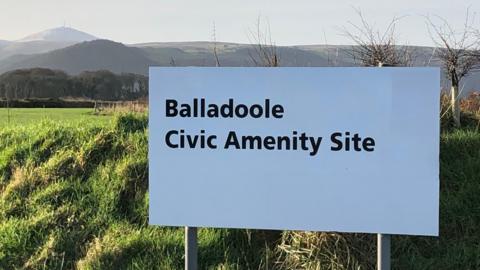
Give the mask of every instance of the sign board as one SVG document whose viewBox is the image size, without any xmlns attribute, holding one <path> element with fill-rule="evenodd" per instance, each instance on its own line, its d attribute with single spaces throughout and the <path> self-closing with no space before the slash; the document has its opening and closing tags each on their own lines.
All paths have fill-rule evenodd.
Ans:
<svg viewBox="0 0 480 270">
<path fill-rule="evenodd" d="M 438 68 L 247 68 L 151 67 L 149 81 L 149 160 L 150 224 L 171 226 L 214 227 L 351 232 L 420 235 L 438 235 L 439 209 L 439 106 L 440 72 Z"/>
</svg>

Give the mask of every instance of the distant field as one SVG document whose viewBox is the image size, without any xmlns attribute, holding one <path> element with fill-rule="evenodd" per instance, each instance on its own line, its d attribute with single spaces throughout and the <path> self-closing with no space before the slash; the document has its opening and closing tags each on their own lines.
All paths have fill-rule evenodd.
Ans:
<svg viewBox="0 0 480 270">
<path fill-rule="evenodd" d="M 0 127 L 5 127 L 15 125 L 26 125 L 39 122 L 43 120 L 51 120 L 57 122 L 66 122 L 95 121 L 99 123 L 107 123 L 113 118 L 108 115 L 97 115 L 93 114 L 93 109 L 87 108 L 13 108 L 8 111 L 6 108 L 0 108 Z"/>
</svg>

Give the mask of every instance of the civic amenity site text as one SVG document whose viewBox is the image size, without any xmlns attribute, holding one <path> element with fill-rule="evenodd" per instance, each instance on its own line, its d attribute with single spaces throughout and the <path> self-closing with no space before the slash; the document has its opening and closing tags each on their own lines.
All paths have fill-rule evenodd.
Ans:
<svg viewBox="0 0 480 270">
<path fill-rule="evenodd" d="M 282 150 L 305 151 L 311 156 L 317 155 L 323 144 L 328 144 L 329 151 L 338 151 L 373 152 L 375 148 L 375 141 L 373 137 L 362 136 L 358 133 L 351 131 L 336 131 L 326 136 L 313 136 L 301 131 L 293 130 L 288 134 L 273 134 L 269 135 L 249 134 L 240 134 L 236 131 L 228 129 L 223 135 L 209 133 L 206 129 L 192 130 L 181 128 L 167 131 L 165 135 L 165 145 L 173 149 L 214 149 L 237 150 Z M 188 103 L 181 103 L 174 99 L 165 99 L 165 117 L 170 118 L 208 118 L 214 121 L 219 118 L 230 119 L 242 119 L 246 118 L 255 119 L 263 118 L 272 121 L 280 121 L 288 111 L 280 104 L 275 104 L 269 99 L 265 99 L 260 103 L 247 105 L 235 102 L 232 97 L 221 104 L 209 103 L 203 98 L 194 98 Z"/>
</svg>

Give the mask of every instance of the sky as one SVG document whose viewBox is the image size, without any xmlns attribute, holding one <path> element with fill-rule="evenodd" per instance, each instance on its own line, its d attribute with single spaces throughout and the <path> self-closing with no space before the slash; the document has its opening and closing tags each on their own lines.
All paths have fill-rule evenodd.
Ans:
<svg viewBox="0 0 480 270">
<path fill-rule="evenodd" d="M 464 21 L 467 8 L 473 13 L 480 13 L 480 0 L 403 0 L 399 1 L 379 0 L 257 0 L 90 0 L 0 0 L 0 39 L 15 40 L 36 32 L 65 25 L 94 35 L 99 37 L 129 44 L 149 42 L 194 41 L 212 41 L 214 24 L 217 41 L 248 43 L 253 40 L 249 35 L 256 27 L 256 22 L 260 16 L 264 26 L 269 25 L 272 39 L 276 45 L 335 44 L 349 44 L 353 43 L 341 32 L 343 27 L 349 27 L 349 22 L 358 23 L 359 19 L 355 12 L 355 8 L 360 9 L 370 23 L 383 30 L 395 15 L 403 18 L 398 22 L 397 31 L 399 43 L 405 43 L 411 45 L 433 45 L 425 21 L 425 16 L 440 16 L 446 19 L 455 27 L 461 27 Z M 480 29 L 480 14 L 475 22 L 475 28 Z"/>
</svg>

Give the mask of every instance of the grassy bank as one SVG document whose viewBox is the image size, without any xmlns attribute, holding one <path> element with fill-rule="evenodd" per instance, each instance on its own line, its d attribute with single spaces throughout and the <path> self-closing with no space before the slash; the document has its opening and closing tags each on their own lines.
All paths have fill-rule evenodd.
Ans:
<svg viewBox="0 0 480 270">
<path fill-rule="evenodd" d="M 145 115 L 125 115 L 110 121 L 59 121 L 46 120 L 21 126 L 12 126 L 0 128 L 0 269 L 183 269 L 183 230 L 179 228 L 148 227 L 148 200 L 147 119 Z M 480 158 L 480 132 L 453 129 L 443 134 L 441 140 L 441 171 L 440 238 L 394 236 L 393 241 L 393 269 L 480 269 Z M 371 269 L 375 261 L 374 235 L 294 232 L 274 232 L 251 230 L 201 229 L 199 235 L 200 269 Z"/>
<path fill-rule="evenodd" d="M 94 122 L 65 122 L 44 121 L 37 124 L 5 128 L 0 131 L 0 269 L 24 268 L 29 269 L 136 269 L 182 269 L 183 233 L 182 229 L 147 227 L 148 204 L 147 187 L 148 177 L 146 116 L 127 115 L 116 119 L 109 124 Z M 251 232 L 240 230 L 221 230 L 205 229 L 200 231 L 201 268 L 246 268 L 260 265 L 264 257 L 263 232 Z"/>
</svg>

